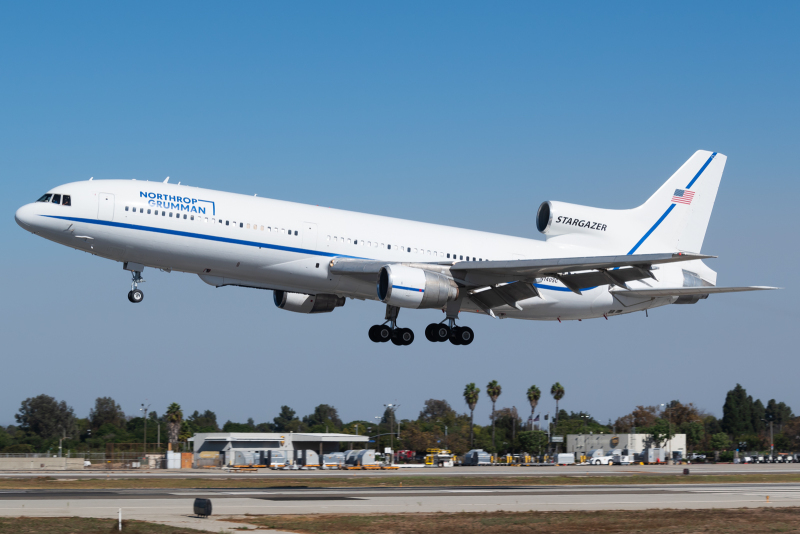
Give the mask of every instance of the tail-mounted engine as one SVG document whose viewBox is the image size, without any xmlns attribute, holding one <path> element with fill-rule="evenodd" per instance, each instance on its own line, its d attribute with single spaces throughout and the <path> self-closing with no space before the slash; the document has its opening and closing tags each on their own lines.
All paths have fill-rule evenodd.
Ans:
<svg viewBox="0 0 800 534">
<path fill-rule="evenodd" d="M 449 301 L 457 300 L 459 289 L 453 280 L 442 274 L 428 271 L 418 268 L 399 265 L 386 265 L 380 269 L 377 286 L 377 292 L 380 300 L 389 305 L 408 308 L 441 308 Z"/>
<path fill-rule="evenodd" d="M 322 294 L 312 295 L 297 293 L 292 293 L 281 290 L 274 290 L 274 301 L 276 306 L 281 309 L 298 313 L 310 314 L 319 313 L 327 313 L 332 311 L 337 307 L 344 306 L 346 298 L 331 294 Z"/>
</svg>

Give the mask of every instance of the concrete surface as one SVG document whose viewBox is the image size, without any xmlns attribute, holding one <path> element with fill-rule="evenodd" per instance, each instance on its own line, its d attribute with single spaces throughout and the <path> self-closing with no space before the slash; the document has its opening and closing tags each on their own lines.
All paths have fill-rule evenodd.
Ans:
<svg viewBox="0 0 800 534">
<path fill-rule="evenodd" d="M 370 513 L 399 512 L 525 511 L 530 510 L 546 511 L 665 508 L 684 509 L 800 506 L 800 484 L 638 485 L 496 487 L 384 488 L 244 490 L 0 490 L 0 516 L 77 516 L 115 518 L 122 507 L 123 519 L 136 519 L 219 532 L 239 526 L 218 519 L 246 514 Z M 212 498 L 213 516 L 209 520 L 191 517 L 193 501 L 197 497 Z"/>
<path fill-rule="evenodd" d="M 41 475 L 41 473 L 54 470 L 63 471 L 67 470 L 71 471 L 78 470 L 83 471 L 84 460 L 80 458 L 67 458 L 63 457 L 59 458 L 48 457 L 38 458 L 15 458 L 0 458 L 0 471 L 15 471 L 36 470 Z"/>
</svg>

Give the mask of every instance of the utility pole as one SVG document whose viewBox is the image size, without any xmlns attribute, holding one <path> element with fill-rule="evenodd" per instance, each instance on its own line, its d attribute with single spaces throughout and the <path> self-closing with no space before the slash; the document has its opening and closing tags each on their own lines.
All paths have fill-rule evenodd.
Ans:
<svg viewBox="0 0 800 534">
<path fill-rule="evenodd" d="M 376 429 L 376 448 L 379 453 L 380 453 L 380 447 L 379 449 L 380 439 L 380 423 L 382 418 L 381 416 L 377 416 L 373 418 L 375 418 L 377 422 Z"/>
</svg>

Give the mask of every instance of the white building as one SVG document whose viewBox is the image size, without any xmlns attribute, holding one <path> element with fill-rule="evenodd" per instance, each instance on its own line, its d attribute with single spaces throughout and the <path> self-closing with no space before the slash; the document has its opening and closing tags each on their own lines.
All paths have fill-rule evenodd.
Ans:
<svg viewBox="0 0 800 534">
<path fill-rule="evenodd" d="M 568 434 L 565 439 L 566 452 L 584 453 L 596 449 L 607 451 L 615 449 L 627 449 L 638 454 L 650 446 L 650 435 L 646 434 Z M 662 448 L 668 452 L 670 457 L 673 451 L 678 452 L 684 459 L 687 455 L 686 448 L 686 434 L 676 434 L 673 438 L 662 444 Z"/>
<path fill-rule="evenodd" d="M 355 443 L 368 443 L 368 436 L 332 433 L 221 433 L 198 433 L 188 440 L 194 443 L 194 453 L 217 452 L 223 455 L 222 461 L 223 465 L 229 465 L 233 460 L 235 451 L 258 453 L 271 450 L 278 450 L 287 451 L 287 456 L 292 459 L 294 450 L 311 450 L 316 452 L 320 455 L 339 451 L 341 442 L 346 447 L 352 449 Z"/>
</svg>

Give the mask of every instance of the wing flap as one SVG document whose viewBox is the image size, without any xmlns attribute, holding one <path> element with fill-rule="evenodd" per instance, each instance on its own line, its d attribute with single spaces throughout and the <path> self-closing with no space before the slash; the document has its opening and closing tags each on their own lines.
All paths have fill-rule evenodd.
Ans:
<svg viewBox="0 0 800 534">
<path fill-rule="evenodd" d="M 679 296 L 706 295 L 710 294 L 740 292 L 750 291 L 771 290 L 780 289 L 776 287 L 762 286 L 722 287 L 705 286 L 705 287 L 656 288 L 628 290 L 614 290 L 610 292 L 614 295 L 619 296 L 642 297 L 649 298 Z"/>
</svg>

